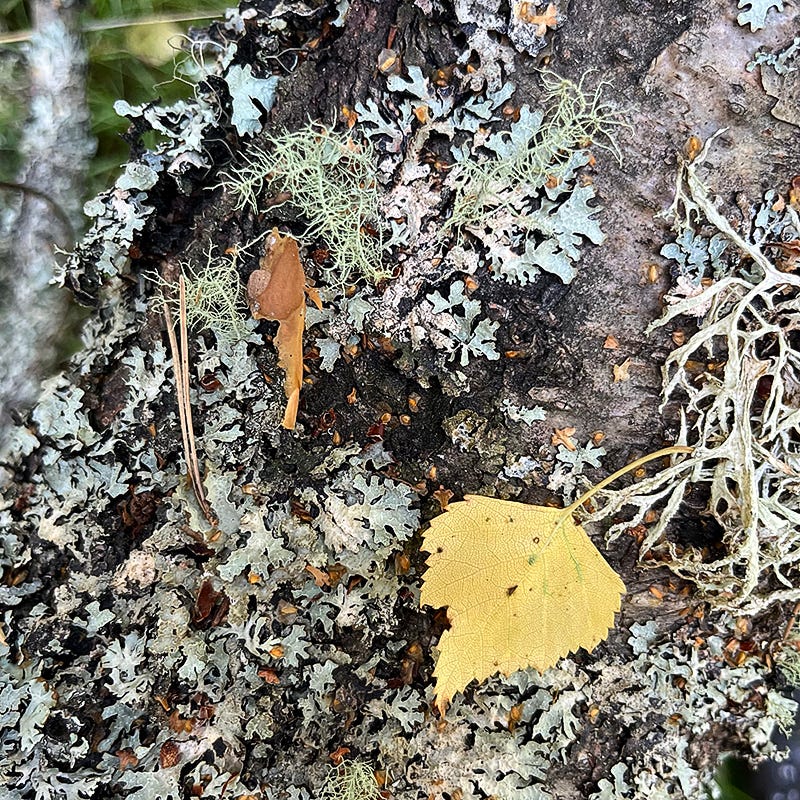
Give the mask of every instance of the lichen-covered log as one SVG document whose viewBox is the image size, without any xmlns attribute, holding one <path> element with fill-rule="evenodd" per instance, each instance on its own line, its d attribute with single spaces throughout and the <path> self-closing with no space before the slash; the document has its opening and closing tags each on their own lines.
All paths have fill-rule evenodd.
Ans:
<svg viewBox="0 0 800 800">
<path fill-rule="evenodd" d="M 3 777 L 13 799 L 402 797 L 592 800 L 701 797 L 721 751 L 772 754 L 774 725 L 790 725 L 796 709 L 773 671 L 790 614 L 779 580 L 797 581 L 790 533 L 747 527 L 743 542 L 763 546 L 754 585 L 736 557 L 721 584 L 719 566 L 738 539 L 736 512 L 747 505 L 730 489 L 728 505 L 705 512 L 714 482 L 704 461 L 676 499 L 637 499 L 641 520 L 626 524 L 624 507 L 611 519 L 624 533 L 603 544 L 609 521 L 588 528 L 627 588 L 616 627 L 591 654 L 581 650 L 540 675 L 534 669 L 497 676 L 458 695 L 441 718 L 432 706 L 436 645 L 447 624 L 445 611 L 419 607 L 421 529 L 453 496 L 483 494 L 539 504 L 571 502 L 589 482 L 680 436 L 705 452 L 762 412 L 728 418 L 712 429 L 703 387 L 724 386 L 726 350 L 683 358 L 669 354 L 703 329 L 701 302 L 647 336 L 645 329 L 661 315 L 661 295 L 696 297 L 727 284 L 755 288 L 763 275 L 784 274 L 778 309 L 792 319 L 794 237 L 800 238 L 792 194 L 762 196 L 770 188 L 783 191 L 798 152 L 791 123 L 771 118 L 758 73 L 745 69 L 758 48 L 790 43 L 794 11 L 744 12 L 741 26 L 730 3 L 263 2 L 244 7 L 197 37 L 208 67 L 193 100 L 168 108 L 120 104 L 135 154 L 114 187 L 88 205 L 96 223 L 64 267 L 63 280 L 93 310 L 71 370 L 48 381 L 33 412 L 4 449 L 0 733 Z M 323 301 L 306 309 L 305 374 L 295 432 L 281 426 L 285 410 L 274 323 L 248 319 L 242 291 L 274 226 L 299 241 L 307 276 Z M 203 515 L 188 481 L 163 309 L 181 273 L 186 283 L 190 396 L 208 514 Z M 776 325 L 753 352 L 771 368 L 772 382 L 754 390 L 767 398 L 780 394 L 788 415 L 795 397 L 792 329 Z M 670 207 L 677 159 L 691 135 L 700 145 L 721 126 L 729 128 L 698 161 L 693 139 L 677 207 L 690 211 L 677 240 L 655 214 Z M 660 369 L 667 358 L 701 388 L 681 427 L 679 395 L 662 417 Z M 750 451 L 777 471 L 792 514 L 793 440 L 783 433 Z M 669 467 L 672 484 L 636 476 L 652 495 L 688 476 Z M 721 210 L 697 198 L 707 184 L 722 195 Z M 140 137 L 155 129 L 162 137 L 156 152 L 145 152 Z M 661 516 L 671 522 L 658 542 L 648 538 Z M 773 307 L 756 299 L 753 314 L 770 317 Z"/>
</svg>

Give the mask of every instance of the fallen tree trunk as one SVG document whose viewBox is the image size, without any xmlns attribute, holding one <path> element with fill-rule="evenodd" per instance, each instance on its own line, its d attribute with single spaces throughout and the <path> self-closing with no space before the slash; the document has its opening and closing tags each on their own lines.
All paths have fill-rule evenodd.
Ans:
<svg viewBox="0 0 800 800">
<path fill-rule="evenodd" d="M 65 267 L 64 278 L 79 299 L 96 307 L 71 373 L 50 379 L 26 426 L 16 428 L 6 449 L 3 568 L 5 686 L 0 691 L 6 778 L 14 797 L 335 797 L 351 777 L 363 796 L 543 798 L 700 798 L 722 751 L 768 756 L 773 726 L 791 724 L 795 712 L 771 670 L 788 617 L 770 577 L 757 571 L 758 616 L 736 618 L 749 585 L 735 563 L 727 582 L 686 566 L 693 557 L 712 565 L 727 544 L 725 513 L 703 514 L 711 490 L 699 461 L 687 511 L 653 502 L 605 548 L 600 525 L 589 529 L 627 589 L 615 628 L 590 654 L 581 649 L 541 674 L 529 668 L 468 686 L 439 717 L 432 704 L 436 647 L 448 624 L 445 612 L 419 606 L 421 528 L 454 497 L 477 493 L 536 504 L 566 503 L 616 468 L 687 433 L 674 407 L 661 417 L 661 365 L 698 327 L 691 318 L 647 337 L 670 281 L 666 225 L 653 216 L 672 202 L 676 155 L 689 139 L 685 180 L 713 162 L 713 186 L 726 197 L 786 185 L 797 142 L 789 125 L 768 119 L 770 102 L 745 64 L 760 43 L 777 45 L 792 27 L 791 11 L 755 36 L 736 24 L 727 5 L 587 3 L 576 9 L 521 3 L 356 0 L 349 3 L 259 3 L 197 37 L 194 47 L 220 56 L 191 101 L 171 108 L 122 106 L 136 156 L 114 188 L 88 206 L 96 223 Z M 283 430 L 284 397 L 272 322 L 254 322 L 237 300 L 274 225 L 297 237 L 323 309 L 306 309 L 305 374 L 296 431 Z M 193 451 L 172 385 L 177 349 L 184 351 L 197 453 L 205 500 L 200 505 L 185 475 Z M 694 266 L 694 297 L 715 284 L 716 244 L 700 248 L 671 256 Z M 733 253 L 748 221 L 727 223 L 697 205 Z M 188 320 L 191 336 L 169 348 L 163 305 Z M 671 525 L 639 562 L 638 545 L 671 508 Z M 703 140 L 727 124 L 719 149 L 699 155 Z M 155 155 L 139 143 L 153 129 L 163 138 Z M 769 198 L 772 214 L 788 214 L 787 202 Z M 182 272 L 186 303 L 175 301 Z M 730 269 L 751 264 L 745 251 Z"/>
</svg>

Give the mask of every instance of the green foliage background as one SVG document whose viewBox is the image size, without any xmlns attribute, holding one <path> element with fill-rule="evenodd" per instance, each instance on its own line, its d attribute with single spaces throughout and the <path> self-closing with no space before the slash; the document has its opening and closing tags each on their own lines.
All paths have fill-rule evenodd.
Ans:
<svg viewBox="0 0 800 800">
<path fill-rule="evenodd" d="M 191 26 L 204 24 L 199 15 L 208 14 L 208 20 L 224 15 L 225 0 L 104 0 L 95 0 L 87 4 L 81 15 L 89 57 L 88 100 L 92 118 L 92 133 L 97 141 L 97 149 L 88 178 L 85 195 L 87 199 L 108 184 L 120 165 L 127 160 L 128 146 L 119 136 L 127 129 L 128 121 L 115 115 L 113 103 L 122 97 L 133 105 L 159 97 L 166 103 L 191 95 L 191 84 L 176 78 L 176 65 L 187 56 L 180 51 L 180 37 Z M 27 42 L 0 44 L 0 180 L 14 182 L 20 167 L 19 145 L 29 100 L 25 56 Z M 0 0 L 0 34 L 28 31 L 32 24 L 29 4 L 20 0 Z M 193 22 L 158 22 L 162 15 L 184 15 Z M 104 23 L 110 26 L 104 30 L 86 29 Z M 172 47 L 163 46 L 166 40 Z"/>
</svg>

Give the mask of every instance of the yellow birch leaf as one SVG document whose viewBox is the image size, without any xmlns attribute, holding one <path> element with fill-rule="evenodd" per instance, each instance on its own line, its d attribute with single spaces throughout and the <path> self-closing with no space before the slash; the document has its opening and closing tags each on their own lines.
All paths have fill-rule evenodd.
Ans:
<svg viewBox="0 0 800 800">
<path fill-rule="evenodd" d="M 543 672 L 560 658 L 582 647 L 591 651 L 606 635 L 613 624 L 625 587 L 580 526 L 564 515 L 564 509 L 535 506 L 477 496 L 467 496 L 464 501 L 448 504 L 447 512 L 435 518 L 425 535 L 423 549 L 431 552 L 420 601 L 433 607 L 447 606 L 451 628 L 442 634 L 436 668 L 436 703 L 442 712 L 455 692 L 463 690 L 472 679 L 483 680 L 499 671 L 506 675 L 529 666 Z"/>
<path fill-rule="evenodd" d="M 542 672 L 564 656 L 581 648 L 591 651 L 612 628 L 626 587 L 571 515 L 594 492 L 648 460 L 678 452 L 692 452 L 688 447 L 673 447 L 645 456 L 601 482 L 565 510 L 471 495 L 447 506 L 447 510 L 433 520 L 424 537 L 422 549 L 430 553 L 419 602 L 436 608 L 446 606 L 451 627 L 441 635 L 435 672 L 435 702 L 442 715 L 455 692 L 462 691 L 472 679 L 482 681 L 498 672 L 505 674 L 531 666 Z"/>
</svg>

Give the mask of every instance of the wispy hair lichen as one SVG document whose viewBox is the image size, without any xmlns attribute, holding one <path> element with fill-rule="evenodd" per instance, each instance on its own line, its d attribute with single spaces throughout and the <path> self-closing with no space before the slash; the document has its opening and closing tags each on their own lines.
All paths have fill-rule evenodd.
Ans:
<svg viewBox="0 0 800 800">
<path fill-rule="evenodd" d="M 208 329 L 213 330 L 223 343 L 232 343 L 247 337 L 249 331 L 245 323 L 245 306 L 241 281 L 236 267 L 237 251 L 221 256 L 213 245 L 207 245 L 203 259 L 196 261 L 180 261 L 179 267 L 185 281 L 186 293 L 186 314 L 187 326 L 196 331 Z M 177 316 L 177 286 L 159 277 L 158 281 L 164 300 L 170 304 L 172 312 Z"/>
<path fill-rule="evenodd" d="M 361 276 L 373 283 L 385 275 L 381 267 L 382 242 L 379 206 L 379 194 L 372 147 L 367 141 L 357 142 L 348 134 L 334 132 L 319 124 L 312 123 L 298 130 L 268 137 L 264 145 L 248 151 L 243 163 L 225 176 L 223 185 L 236 196 L 238 208 L 261 209 L 265 191 L 273 192 L 272 208 L 289 203 L 301 213 L 306 224 L 304 240 L 309 242 L 319 238 L 330 247 L 331 265 L 322 267 L 328 283 L 340 288 Z"/>
<path fill-rule="evenodd" d="M 337 766 L 332 766 L 318 795 L 318 800 L 379 800 L 381 793 L 372 768 L 362 761 L 345 759 Z"/>
</svg>

